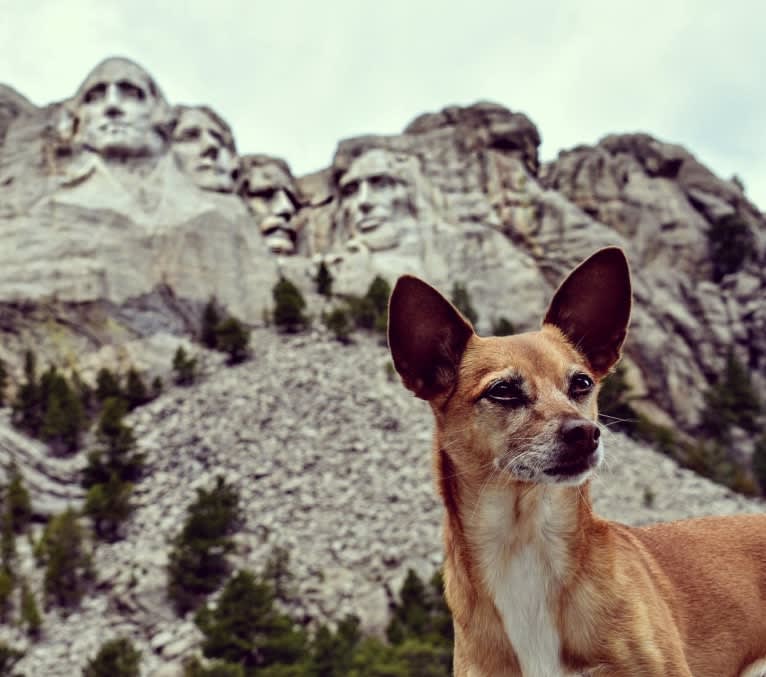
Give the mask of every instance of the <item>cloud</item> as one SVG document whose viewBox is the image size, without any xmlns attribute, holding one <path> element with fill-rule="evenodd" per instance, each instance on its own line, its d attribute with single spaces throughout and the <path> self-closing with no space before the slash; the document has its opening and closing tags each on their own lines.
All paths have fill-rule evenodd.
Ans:
<svg viewBox="0 0 766 677">
<path fill-rule="evenodd" d="M 390 0 L 386 3 L 232 0 L 153 3 L 105 3 L 92 0 L 50 0 L 24 4 L 5 1 L 0 37 L 0 78 L 40 104 L 70 96 L 93 65 L 106 56 L 119 53 L 134 59 L 151 71 L 172 103 L 208 103 L 232 124 L 241 152 L 266 152 L 285 157 L 299 174 L 327 165 L 339 139 L 366 133 L 397 133 L 420 112 L 487 98 L 528 114 L 541 130 L 543 158 L 551 159 L 561 149 L 595 141 L 611 132 L 646 131 L 664 140 L 681 143 L 723 176 L 739 173 L 756 203 L 766 207 L 765 135 L 761 129 L 766 113 L 766 90 L 760 86 L 760 65 L 766 62 L 761 26 L 766 25 L 766 6 L 752 1 L 723 4 L 712 0 L 629 3 L 583 0 L 577 3 L 547 0 L 531 4 L 489 0 L 451 6 L 435 1 Z"/>
</svg>

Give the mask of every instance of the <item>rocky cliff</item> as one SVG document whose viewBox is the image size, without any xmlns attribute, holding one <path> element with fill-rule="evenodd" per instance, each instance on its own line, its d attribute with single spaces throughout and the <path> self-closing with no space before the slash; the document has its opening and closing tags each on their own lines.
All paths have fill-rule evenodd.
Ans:
<svg viewBox="0 0 766 677">
<path fill-rule="evenodd" d="M 254 360 L 234 370 L 221 370 L 209 354 L 206 380 L 198 388 L 174 390 L 135 414 L 132 422 L 149 462 L 149 476 L 140 484 L 126 540 L 96 549 L 99 583 L 80 611 L 66 618 L 48 615 L 43 640 L 30 649 L 23 668 L 29 674 L 70 675 L 108 634 L 126 631 L 145 649 L 148 674 L 180 656 L 199 640 L 190 619 L 176 619 L 162 596 L 168 544 L 195 489 L 221 470 L 240 487 L 248 507 L 246 526 L 238 541 L 237 563 L 257 562 L 274 542 L 292 550 L 306 618 L 324 618 L 355 609 L 370 628 L 381 628 L 391 592 L 409 565 L 428 573 L 439 561 L 438 509 L 428 477 L 429 414 L 386 377 L 386 351 L 365 337 L 343 350 L 317 327 L 323 306 L 312 282 L 321 261 L 332 271 L 336 294 L 361 294 L 377 273 L 392 282 L 399 273 L 416 273 L 447 292 L 464 282 L 479 313 L 480 333 L 504 317 L 520 330 L 536 328 L 550 293 L 569 269 L 598 247 L 617 244 L 626 250 L 633 269 L 636 304 L 624 362 L 636 409 L 655 422 L 692 436 L 699 428 L 707 392 L 733 353 L 747 368 L 759 392 L 766 393 L 766 218 L 735 181 L 720 180 L 683 148 L 640 134 L 608 136 L 594 146 L 577 147 L 544 164 L 539 159 L 540 132 L 525 115 L 487 102 L 418 116 L 401 134 L 341 140 L 331 167 L 297 178 L 282 159 L 240 151 L 226 121 L 211 107 L 172 105 L 147 70 L 125 59 L 108 59 L 94 68 L 71 98 L 39 109 L 10 87 L 0 86 L 0 356 L 19 383 L 23 350 L 34 346 L 40 360 L 93 377 L 99 366 L 137 367 L 148 376 L 167 373 L 174 350 L 198 333 L 201 306 L 212 296 L 254 329 Z M 610 470 L 594 492 L 605 514 L 634 523 L 691 514 L 763 508 L 708 483 L 616 435 Z M 9 427 L 7 416 L 0 423 L 0 460 L 17 459 L 41 517 L 83 501 L 76 481 L 85 458 L 57 458 Z M 317 329 L 301 338 L 283 339 L 264 325 L 272 309 L 271 289 L 281 274 L 305 291 Z M 735 434 L 735 452 L 746 460 L 753 451 L 753 439 Z M 657 498 L 645 506 L 647 487 Z"/>
</svg>

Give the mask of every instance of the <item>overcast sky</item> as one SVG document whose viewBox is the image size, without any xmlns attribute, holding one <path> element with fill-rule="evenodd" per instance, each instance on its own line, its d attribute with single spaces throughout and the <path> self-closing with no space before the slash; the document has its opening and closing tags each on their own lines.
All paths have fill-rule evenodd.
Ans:
<svg viewBox="0 0 766 677">
<path fill-rule="evenodd" d="M 339 139 L 367 133 L 398 133 L 416 114 L 489 99 L 527 114 L 540 129 L 544 161 L 575 144 L 594 143 L 607 133 L 642 131 L 685 146 L 722 177 L 740 176 L 752 201 L 766 211 L 766 3 L 758 0 L 642 0 L 498 1 L 366 0 L 229 0 L 203 1 L 0 0 L 0 79 L 39 105 L 71 96 L 90 69 L 105 56 L 122 55 L 137 61 L 152 73 L 171 103 L 209 103 L 232 125 L 240 152 L 265 152 L 285 157 L 297 175 L 327 166 Z"/>
</svg>

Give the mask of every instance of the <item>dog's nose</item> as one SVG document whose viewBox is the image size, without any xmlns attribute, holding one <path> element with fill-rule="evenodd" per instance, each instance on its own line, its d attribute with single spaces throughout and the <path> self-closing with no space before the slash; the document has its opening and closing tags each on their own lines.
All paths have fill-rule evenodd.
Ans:
<svg viewBox="0 0 766 677">
<path fill-rule="evenodd" d="M 570 419 L 562 424 L 560 430 L 561 439 L 571 451 L 579 454 L 586 455 L 591 454 L 598 446 L 600 435 L 600 430 L 593 422 L 583 419 Z"/>
</svg>

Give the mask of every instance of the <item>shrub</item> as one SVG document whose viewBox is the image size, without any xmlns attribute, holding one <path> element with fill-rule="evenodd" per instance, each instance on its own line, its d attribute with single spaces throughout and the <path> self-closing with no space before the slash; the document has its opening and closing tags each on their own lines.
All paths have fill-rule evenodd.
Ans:
<svg viewBox="0 0 766 677">
<path fill-rule="evenodd" d="M 120 534 L 120 527 L 129 516 L 133 507 L 130 502 L 133 484 L 122 481 L 113 473 L 106 483 L 98 483 L 91 486 L 87 493 L 83 512 L 91 518 L 96 535 L 100 538 L 110 541 L 116 540 Z"/>
<path fill-rule="evenodd" d="M 81 432 L 85 428 L 86 422 L 85 413 L 79 397 L 72 389 L 64 376 L 57 372 L 54 367 L 50 367 L 43 375 L 40 382 L 40 392 L 43 405 L 43 412 L 40 431 L 40 437 L 54 449 L 69 452 L 75 452 L 79 446 Z"/>
<path fill-rule="evenodd" d="M 727 357 L 724 373 L 705 395 L 706 406 L 703 415 L 703 430 L 715 440 L 724 443 L 728 441 L 731 426 L 736 425 L 750 432 L 756 432 L 760 429 L 758 419 L 762 412 L 762 403 L 752 383 L 749 372 L 736 357 L 731 350 Z"/>
<path fill-rule="evenodd" d="M 345 344 L 350 342 L 349 334 L 352 327 L 351 317 L 349 311 L 345 308 L 339 306 L 332 309 L 330 312 L 323 316 L 323 320 L 325 325 L 333 334 L 338 341 Z"/>
<path fill-rule="evenodd" d="M 246 670 L 260 669 L 277 664 L 289 664 L 299 662 L 306 654 L 306 635 L 298 629 L 290 618 L 277 610 L 274 605 L 275 594 L 272 586 L 249 571 L 241 571 L 229 580 L 223 590 L 215 608 L 203 607 L 196 616 L 195 621 L 205 637 L 202 644 L 204 656 L 243 665 Z"/>
<path fill-rule="evenodd" d="M 231 365 L 243 362 L 249 356 L 249 342 L 250 336 L 249 331 L 237 318 L 230 317 L 217 325 L 215 329 L 216 344 L 216 348 L 228 355 L 228 363 Z"/>
<path fill-rule="evenodd" d="M 8 616 L 11 606 L 11 599 L 14 586 L 14 579 L 12 573 L 8 570 L 4 568 L 0 570 L 0 622 L 5 623 L 8 621 Z"/>
<path fill-rule="evenodd" d="M 315 282 L 317 293 L 326 297 L 330 297 L 332 293 L 332 288 L 334 280 L 324 261 L 321 261 L 318 267 Z"/>
<path fill-rule="evenodd" d="M 85 553 L 83 531 L 74 512 L 70 509 L 54 517 L 46 526 L 43 537 L 43 557 L 46 564 L 44 583 L 46 601 L 64 607 L 72 607 L 78 605 L 86 589 L 86 583 L 91 575 L 91 565 L 89 556 Z"/>
<path fill-rule="evenodd" d="M 101 647 L 97 655 L 89 661 L 83 672 L 83 677 L 139 677 L 140 652 L 135 649 L 131 641 L 125 638 L 119 638 L 105 642 Z"/>
<path fill-rule="evenodd" d="M 19 388 L 12 406 L 12 422 L 22 430 L 34 436 L 38 435 L 41 425 L 43 412 L 40 391 L 37 380 L 36 371 L 36 357 L 34 353 L 28 350 L 25 354 L 25 363 L 24 368 L 25 380 Z"/>
<path fill-rule="evenodd" d="M 5 404 L 5 396 L 8 380 L 8 376 L 7 369 L 4 362 L 0 359 L 0 407 L 3 407 Z"/>
<path fill-rule="evenodd" d="M 186 351 L 183 346 L 178 346 L 172 362 L 172 368 L 175 373 L 175 382 L 177 385 L 188 386 L 194 383 L 196 379 L 196 358 L 187 355 Z"/>
<path fill-rule="evenodd" d="M 478 314 L 473 305 L 467 288 L 464 283 L 455 282 L 452 289 L 451 297 L 452 303 L 474 326 L 478 320 Z"/>
<path fill-rule="evenodd" d="M 23 483 L 23 479 L 16 465 L 12 463 L 7 471 L 9 483 L 5 490 L 4 497 L 4 511 L 9 515 L 13 530 L 17 533 L 21 533 L 26 529 L 32 518 L 32 510 L 30 497 L 28 492 Z"/>
<path fill-rule="evenodd" d="M 132 410 L 147 403 L 151 400 L 151 396 L 139 373 L 135 368 L 131 367 L 127 373 L 125 393 L 125 398 L 127 402 L 128 410 Z"/>
<path fill-rule="evenodd" d="M 752 467 L 753 473 L 758 483 L 762 493 L 766 496 L 766 434 L 760 437 L 757 442 L 754 451 L 752 459 Z"/>
<path fill-rule="evenodd" d="M 309 323 L 308 317 L 304 313 L 306 302 L 298 288 L 289 280 L 282 276 L 273 288 L 272 292 L 275 304 L 273 319 L 274 323 L 280 330 L 292 333 L 305 329 Z"/>
<path fill-rule="evenodd" d="M 506 336 L 515 334 L 517 331 L 514 325 L 506 317 L 502 316 L 492 321 L 492 335 L 497 336 Z"/>
<path fill-rule="evenodd" d="M 21 622 L 26 627 L 26 631 L 29 636 L 35 638 L 39 636 L 42 625 L 42 620 L 34 594 L 25 581 L 23 581 L 21 586 L 20 597 L 20 604 Z"/>
<path fill-rule="evenodd" d="M 184 667 L 184 677 L 246 677 L 244 669 L 241 665 L 226 663 L 222 661 L 214 661 L 205 667 L 196 657 L 186 663 Z"/>
<path fill-rule="evenodd" d="M 201 322 L 200 341 L 203 345 L 210 349 L 216 349 L 217 345 L 217 338 L 216 329 L 221 321 L 221 317 L 215 297 L 211 297 L 203 311 Z"/>
<path fill-rule="evenodd" d="M 168 595 L 179 613 L 184 613 L 195 607 L 201 596 L 216 590 L 228 571 L 226 556 L 233 546 L 230 536 L 238 530 L 241 519 L 238 494 L 235 488 L 227 484 L 218 476 L 214 489 L 208 491 L 198 488 L 196 501 L 190 505 L 184 526 L 173 542 L 168 569 Z"/>
<path fill-rule="evenodd" d="M 119 380 L 119 376 L 115 374 L 107 368 L 103 367 L 98 371 L 96 382 L 96 396 L 99 401 L 103 402 L 110 398 L 119 398 L 123 397 L 121 386 Z"/>
<path fill-rule="evenodd" d="M 709 255 L 713 265 L 712 277 L 715 282 L 720 282 L 725 275 L 738 271 L 753 251 L 754 237 L 752 232 L 746 221 L 739 215 L 735 213 L 719 219 L 713 223 L 708 232 Z"/>
</svg>

